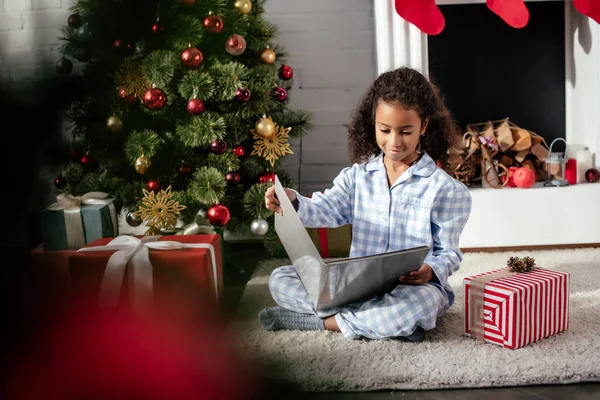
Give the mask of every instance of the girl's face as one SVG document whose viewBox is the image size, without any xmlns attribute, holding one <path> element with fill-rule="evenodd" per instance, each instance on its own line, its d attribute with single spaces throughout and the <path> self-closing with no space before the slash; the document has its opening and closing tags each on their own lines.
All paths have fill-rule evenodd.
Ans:
<svg viewBox="0 0 600 400">
<path fill-rule="evenodd" d="M 391 103 L 380 101 L 375 110 L 375 122 L 376 140 L 379 147 L 385 155 L 388 160 L 408 164 L 416 160 L 418 157 L 416 150 L 420 138 L 425 132 L 428 122 L 422 123 L 421 119 L 416 111 L 411 109 L 406 109 L 397 102 Z"/>
</svg>

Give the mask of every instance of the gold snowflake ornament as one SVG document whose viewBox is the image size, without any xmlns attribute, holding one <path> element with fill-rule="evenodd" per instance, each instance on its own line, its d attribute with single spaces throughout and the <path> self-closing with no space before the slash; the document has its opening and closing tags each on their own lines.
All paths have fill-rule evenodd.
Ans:
<svg viewBox="0 0 600 400">
<path fill-rule="evenodd" d="M 146 235 L 160 235 L 165 230 L 173 230 L 177 221 L 177 217 L 186 206 L 180 205 L 177 201 L 172 198 L 171 185 L 166 190 L 162 190 L 157 194 L 154 192 L 143 189 L 144 197 L 138 211 L 133 214 L 145 221 L 150 229 L 146 233 Z"/>
<path fill-rule="evenodd" d="M 264 138 L 260 136 L 253 130 L 251 130 L 253 137 L 256 141 L 255 141 L 251 155 L 257 155 L 266 159 L 271 165 L 272 168 L 278 158 L 287 154 L 293 154 L 288 141 L 289 137 L 288 133 L 291 131 L 291 127 L 285 128 L 276 125 L 274 134 L 269 138 Z"/>
<path fill-rule="evenodd" d="M 140 65 L 132 62 L 129 60 L 125 60 L 121 65 L 118 71 L 116 72 L 114 77 L 116 85 L 122 89 L 128 94 L 133 95 L 138 98 L 142 99 L 149 86 L 142 73 Z"/>
</svg>

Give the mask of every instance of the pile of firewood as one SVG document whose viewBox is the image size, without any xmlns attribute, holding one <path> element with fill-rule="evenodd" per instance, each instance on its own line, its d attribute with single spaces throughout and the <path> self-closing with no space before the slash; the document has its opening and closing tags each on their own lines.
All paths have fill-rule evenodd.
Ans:
<svg viewBox="0 0 600 400">
<path fill-rule="evenodd" d="M 470 186 L 473 182 L 482 180 L 483 166 L 482 160 L 484 157 L 478 149 L 486 145 L 486 152 L 493 162 L 501 165 L 496 167 L 500 175 L 506 175 L 501 172 L 511 167 L 527 167 L 536 173 L 536 181 L 542 181 L 546 179 L 544 164 L 549 155 L 549 146 L 542 137 L 531 131 L 520 127 L 506 119 L 496 121 L 490 121 L 467 125 L 466 131 L 463 136 L 463 148 L 459 152 L 458 163 L 455 169 L 455 177 Z"/>
</svg>

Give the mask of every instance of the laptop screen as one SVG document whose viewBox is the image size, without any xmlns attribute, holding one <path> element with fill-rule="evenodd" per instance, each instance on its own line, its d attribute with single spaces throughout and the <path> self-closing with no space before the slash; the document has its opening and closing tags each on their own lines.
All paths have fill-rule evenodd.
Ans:
<svg viewBox="0 0 600 400">
<path fill-rule="evenodd" d="M 283 246 L 300 277 L 311 299 L 316 302 L 318 298 L 321 284 L 321 278 L 324 273 L 323 265 L 323 261 L 317 249 L 301 221 L 294 207 L 285 192 L 277 176 L 275 176 L 275 192 L 280 203 L 283 215 L 275 214 L 275 229 Z"/>
</svg>

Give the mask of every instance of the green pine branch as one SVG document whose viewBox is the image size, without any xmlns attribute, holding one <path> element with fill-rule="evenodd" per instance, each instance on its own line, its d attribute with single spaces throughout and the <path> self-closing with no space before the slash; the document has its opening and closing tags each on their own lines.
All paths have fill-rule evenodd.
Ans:
<svg viewBox="0 0 600 400">
<path fill-rule="evenodd" d="M 191 118 L 184 122 L 180 122 L 177 126 L 176 133 L 185 146 L 194 148 L 201 147 L 206 147 L 217 138 L 222 138 L 226 132 L 226 127 L 224 119 L 216 113 L 206 112 L 201 115 Z"/>
<path fill-rule="evenodd" d="M 143 75 L 150 84 L 162 89 L 166 88 L 174 77 L 179 55 L 172 51 L 164 50 L 155 50 L 145 57 L 141 65 L 141 70 Z"/>
<path fill-rule="evenodd" d="M 196 70 L 192 70 L 186 72 L 181 79 L 178 89 L 180 95 L 185 99 L 197 98 L 201 99 L 208 99 L 212 97 L 215 89 L 215 86 L 211 77 L 208 73 Z"/>
<path fill-rule="evenodd" d="M 128 137 L 125 144 L 125 152 L 128 160 L 132 163 L 143 154 L 147 157 L 153 157 L 156 153 L 161 141 L 157 133 L 151 130 L 145 130 L 141 131 L 133 131 Z"/>
<path fill-rule="evenodd" d="M 213 78 L 214 85 L 220 90 L 214 92 L 213 99 L 217 101 L 228 101 L 234 98 L 238 88 L 247 85 L 248 73 L 245 65 L 235 62 L 230 62 L 225 64 L 218 64 L 210 68 L 210 73 Z"/>
<path fill-rule="evenodd" d="M 209 206 L 220 202 L 221 198 L 225 195 L 227 184 L 222 173 L 214 167 L 203 167 L 194 173 L 193 179 L 188 190 L 190 195 L 194 197 L 198 202 L 204 205 Z"/>
<path fill-rule="evenodd" d="M 169 47 L 175 51 L 182 52 L 185 48 L 192 47 L 196 47 L 201 42 L 205 32 L 202 20 L 192 15 L 185 14 L 176 16 L 171 22 L 170 26 L 171 31 L 169 33 Z"/>
</svg>

